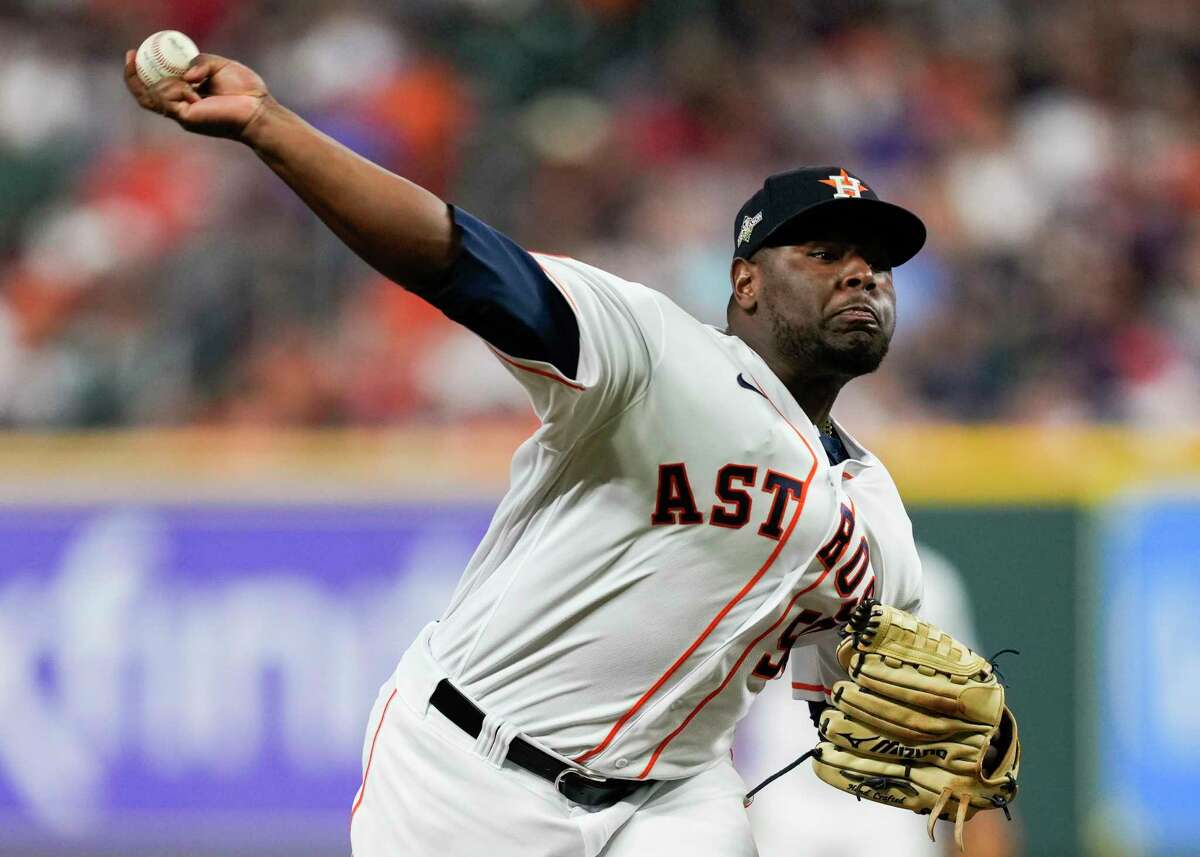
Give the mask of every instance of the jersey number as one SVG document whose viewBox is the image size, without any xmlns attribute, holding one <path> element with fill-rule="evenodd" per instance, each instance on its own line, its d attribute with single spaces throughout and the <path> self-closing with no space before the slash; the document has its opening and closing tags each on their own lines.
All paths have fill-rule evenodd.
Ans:
<svg viewBox="0 0 1200 857">
<path fill-rule="evenodd" d="M 845 598 L 852 595 L 870 570 L 870 548 L 865 536 L 860 536 L 848 560 L 842 561 L 854 539 L 856 526 L 856 510 L 853 502 L 840 504 L 839 520 L 834 532 L 816 554 L 826 573 L 832 572 L 834 586 L 839 596 Z M 835 615 L 827 616 L 813 609 L 803 609 L 789 624 L 777 641 L 778 661 L 773 661 L 770 652 L 763 654 L 753 672 L 758 677 L 769 680 L 779 676 L 786 665 L 790 652 L 802 636 L 834 628 L 847 622 L 853 610 L 861 600 L 873 594 L 876 580 L 872 577 L 862 595 L 845 600 Z"/>
<path fill-rule="evenodd" d="M 820 612 L 809 609 L 802 610 L 789 624 L 777 641 L 778 661 L 773 661 L 769 652 L 763 654 L 752 672 L 755 676 L 767 680 L 777 678 L 786 666 L 790 653 L 802 636 L 832 629 L 846 623 L 853 611 L 863 599 L 870 597 L 874 591 L 874 577 L 862 596 L 843 603 L 837 613 L 832 616 L 823 616 Z"/>
</svg>

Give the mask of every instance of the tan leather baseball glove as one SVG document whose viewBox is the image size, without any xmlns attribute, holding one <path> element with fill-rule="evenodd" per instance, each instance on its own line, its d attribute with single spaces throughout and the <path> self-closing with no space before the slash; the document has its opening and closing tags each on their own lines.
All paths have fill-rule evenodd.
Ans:
<svg viewBox="0 0 1200 857">
<path fill-rule="evenodd" d="M 833 707 L 823 712 L 819 724 L 820 741 L 812 756 L 815 773 L 826 783 L 862 798 L 930 815 L 928 830 L 932 839 L 936 819 L 955 819 L 955 839 L 961 849 L 963 825 L 980 809 L 1007 809 L 1017 793 L 1020 750 L 1016 720 L 1005 704 L 1005 692 L 992 664 L 940 629 L 900 609 L 868 600 L 858 607 L 846 627 L 837 654 L 850 679 L 836 683 L 832 690 Z"/>
</svg>

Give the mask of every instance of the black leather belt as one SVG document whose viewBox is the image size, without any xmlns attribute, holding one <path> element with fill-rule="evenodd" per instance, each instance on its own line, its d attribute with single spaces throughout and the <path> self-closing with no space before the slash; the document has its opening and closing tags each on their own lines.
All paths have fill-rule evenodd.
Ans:
<svg viewBox="0 0 1200 857">
<path fill-rule="evenodd" d="M 567 764 L 517 736 L 511 742 L 506 756 L 506 760 L 553 783 L 558 791 L 573 802 L 589 808 L 594 808 L 612 805 L 652 781 L 606 778 L 581 768 Z M 470 700 L 451 684 L 448 679 L 442 679 L 430 697 L 430 704 L 471 737 L 478 737 L 483 725 L 484 713 Z"/>
</svg>

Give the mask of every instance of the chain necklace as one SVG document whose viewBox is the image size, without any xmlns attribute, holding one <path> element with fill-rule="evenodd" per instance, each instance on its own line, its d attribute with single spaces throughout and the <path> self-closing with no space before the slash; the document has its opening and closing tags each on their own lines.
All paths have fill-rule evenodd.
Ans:
<svg viewBox="0 0 1200 857">
<path fill-rule="evenodd" d="M 830 437 L 834 437 L 834 428 L 831 417 L 827 417 L 821 430 L 822 434 Z"/>
</svg>

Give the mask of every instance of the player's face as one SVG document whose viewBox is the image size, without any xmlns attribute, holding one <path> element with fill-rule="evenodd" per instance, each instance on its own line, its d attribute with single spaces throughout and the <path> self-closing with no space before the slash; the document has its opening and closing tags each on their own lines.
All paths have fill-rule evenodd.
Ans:
<svg viewBox="0 0 1200 857">
<path fill-rule="evenodd" d="M 761 252 L 762 283 L 759 295 L 778 354 L 809 370 L 853 377 L 874 371 L 886 355 L 895 325 L 896 302 L 890 265 L 880 244 L 833 233 L 801 243 L 770 248 Z"/>
</svg>

